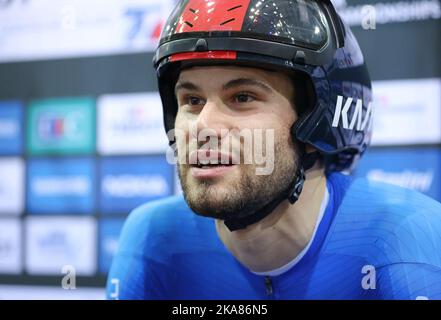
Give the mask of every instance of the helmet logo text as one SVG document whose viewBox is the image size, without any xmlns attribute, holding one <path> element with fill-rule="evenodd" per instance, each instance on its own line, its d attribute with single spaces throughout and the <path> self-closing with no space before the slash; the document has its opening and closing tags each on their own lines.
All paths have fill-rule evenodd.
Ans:
<svg viewBox="0 0 441 320">
<path fill-rule="evenodd" d="M 372 103 L 369 103 L 367 111 L 363 120 L 363 104 L 362 100 L 358 99 L 355 105 L 355 110 L 353 113 L 351 121 L 349 123 L 348 112 L 350 111 L 354 98 L 348 98 L 344 104 L 344 97 L 339 95 L 337 101 L 332 126 L 336 128 L 340 125 L 340 120 L 341 118 L 343 128 L 349 130 L 364 131 L 368 125 L 370 130 L 372 123 Z"/>
</svg>

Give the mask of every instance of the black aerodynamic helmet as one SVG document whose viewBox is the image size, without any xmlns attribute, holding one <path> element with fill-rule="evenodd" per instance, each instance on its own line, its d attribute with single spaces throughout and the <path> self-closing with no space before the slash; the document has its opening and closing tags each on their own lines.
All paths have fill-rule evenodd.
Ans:
<svg viewBox="0 0 441 320">
<path fill-rule="evenodd" d="M 231 64 L 290 71 L 294 74 L 301 75 L 311 89 L 309 103 L 300 114 L 299 119 L 292 126 L 292 136 L 297 142 L 313 146 L 324 159 L 327 171 L 349 171 L 367 148 L 371 140 L 372 114 L 372 94 L 370 77 L 361 51 L 355 37 L 336 12 L 330 0 L 182 0 L 176 5 L 164 27 L 153 62 L 157 73 L 159 88 L 164 110 L 164 122 L 167 132 L 173 129 L 177 113 L 177 103 L 174 90 L 181 69 L 194 65 Z M 297 177 L 292 189 L 297 189 L 295 198 L 299 196 L 303 183 L 304 177 Z M 303 169 L 309 169 L 306 164 Z M 292 204 L 297 199 L 291 199 Z"/>
</svg>

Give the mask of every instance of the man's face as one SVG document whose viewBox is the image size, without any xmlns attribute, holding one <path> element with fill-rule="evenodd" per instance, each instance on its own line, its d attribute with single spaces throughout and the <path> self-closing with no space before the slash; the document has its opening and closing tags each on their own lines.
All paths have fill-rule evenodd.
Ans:
<svg viewBox="0 0 441 320">
<path fill-rule="evenodd" d="M 185 156 L 187 163 L 178 163 L 179 175 L 185 197 L 191 209 L 198 214 L 224 220 L 248 216 L 261 209 L 272 200 L 286 190 L 293 182 L 297 166 L 295 149 L 290 136 L 290 129 L 297 116 L 292 105 L 294 90 L 290 78 L 285 74 L 253 68 L 233 66 L 192 67 L 182 71 L 175 88 L 179 108 L 175 125 L 176 130 L 184 133 L 181 137 L 177 136 L 177 149 L 179 157 Z M 256 150 L 263 150 L 266 161 L 272 161 L 273 169 L 269 174 L 257 174 L 258 170 L 263 164 L 256 159 Z M 201 161 L 201 155 L 211 160 L 211 164 L 204 166 L 196 161 L 197 155 Z M 251 133 L 252 143 L 240 133 Z M 204 131 L 209 133 L 202 140 L 199 134 Z"/>
</svg>

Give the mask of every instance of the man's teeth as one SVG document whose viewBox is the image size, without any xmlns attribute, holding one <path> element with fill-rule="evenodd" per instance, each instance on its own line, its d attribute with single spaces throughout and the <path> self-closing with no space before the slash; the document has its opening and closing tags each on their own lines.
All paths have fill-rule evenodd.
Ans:
<svg viewBox="0 0 441 320">
<path fill-rule="evenodd" d="M 230 166 L 231 164 L 214 163 L 198 163 L 197 166 L 199 168 L 206 169 L 211 168 L 217 166 Z"/>
</svg>

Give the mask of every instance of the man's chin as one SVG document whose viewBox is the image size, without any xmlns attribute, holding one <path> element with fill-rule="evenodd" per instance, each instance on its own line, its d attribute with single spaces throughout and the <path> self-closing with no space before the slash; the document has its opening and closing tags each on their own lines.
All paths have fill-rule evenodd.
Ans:
<svg viewBox="0 0 441 320">
<path fill-rule="evenodd" d="M 228 207 L 230 205 L 229 201 L 235 196 L 235 189 L 231 184 L 225 183 L 222 181 L 201 181 L 195 182 L 193 181 L 187 184 L 183 191 L 187 202 L 189 206 L 196 214 L 207 217 L 211 217 L 219 219 L 223 219 L 223 215 L 221 214 L 222 208 Z"/>
<path fill-rule="evenodd" d="M 193 202 L 202 201 L 216 204 L 217 205 L 221 205 L 226 199 L 231 197 L 230 193 L 234 191 L 230 184 L 223 181 L 208 180 L 196 181 L 198 182 L 193 181 L 187 185 L 187 189 L 183 192 L 188 195 L 188 198 L 191 198 Z"/>
<path fill-rule="evenodd" d="M 245 208 L 255 196 L 253 188 L 250 188 L 252 184 L 247 177 L 240 174 L 228 174 L 215 179 L 202 179 L 193 177 L 189 171 L 181 168 L 180 177 L 184 196 L 189 207 L 198 215 L 223 220 L 241 217 L 249 214 L 250 208 Z M 186 179 L 183 182 L 182 178 Z"/>
</svg>

